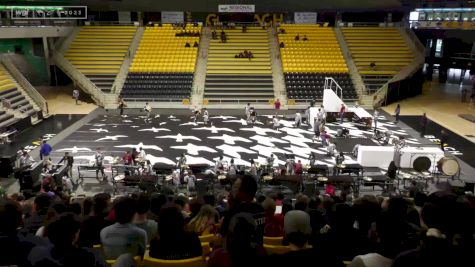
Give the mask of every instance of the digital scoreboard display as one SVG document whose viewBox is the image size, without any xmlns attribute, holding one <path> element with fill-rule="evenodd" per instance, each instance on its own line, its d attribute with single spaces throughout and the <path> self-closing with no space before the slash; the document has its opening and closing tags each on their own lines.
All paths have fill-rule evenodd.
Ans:
<svg viewBox="0 0 475 267">
<path fill-rule="evenodd" d="M 42 7 L 34 6 L 16 6 L 11 8 L 11 18 L 14 19 L 87 19 L 87 6 L 46 6 Z"/>
</svg>

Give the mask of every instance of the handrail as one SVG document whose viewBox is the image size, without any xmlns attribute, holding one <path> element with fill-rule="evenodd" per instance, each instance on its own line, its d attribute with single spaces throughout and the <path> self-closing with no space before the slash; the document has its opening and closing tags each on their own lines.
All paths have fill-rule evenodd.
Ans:
<svg viewBox="0 0 475 267">
<path fill-rule="evenodd" d="M 343 89 L 342 89 L 336 81 L 331 77 L 325 77 L 324 89 L 329 89 L 333 90 L 332 85 L 335 84 L 335 92 L 338 96 L 338 91 L 340 94 L 340 99 L 343 99 L 342 94 Z"/>
<path fill-rule="evenodd" d="M 68 49 L 70 45 L 74 40 L 80 31 L 81 29 L 81 27 L 74 27 L 67 36 L 61 38 L 54 44 L 54 48 L 59 51 L 63 52 L 67 49 Z"/>
<path fill-rule="evenodd" d="M 1 61 L 8 70 L 10 73 L 26 92 L 40 109 L 47 114 L 49 114 L 49 109 L 48 104 L 46 100 L 31 84 L 16 67 L 6 56 L 1 56 Z"/>
<path fill-rule="evenodd" d="M 78 70 L 66 59 L 65 59 L 63 54 L 55 50 L 53 59 L 62 70 L 67 74 L 69 74 L 70 78 L 81 88 L 85 91 L 90 94 L 93 99 L 100 105 L 105 105 L 105 94 L 93 83 L 82 73 Z"/>
<path fill-rule="evenodd" d="M 422 53 L 425 57 L 426 53 L 426 47 L 422 44 L 417 36 L 411 29 L 407 28 L 405 30 L 407 34 L 407 35 L 411 40 L 414 44 L 418 52 Z"/>
<path fill-rule="evenodd" d="M 144 29 L 143 27 L 138 27 L 134 36 L 134 37 L 129 46 L 128 52 L 124 60 L 112 86 L 111 91 L 111 92 L 115 94 L 119 94 L 122 90 L 124 84 L 126 80 L 129 69 L 138 48 L 143 35 Z"/>
</svg>

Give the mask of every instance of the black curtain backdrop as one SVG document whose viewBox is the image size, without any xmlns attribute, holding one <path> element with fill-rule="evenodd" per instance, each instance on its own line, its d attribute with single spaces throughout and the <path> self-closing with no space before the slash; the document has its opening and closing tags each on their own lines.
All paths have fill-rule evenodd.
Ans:
<svg viewBox="0 0 475 267">
<path fill-rule="evenodd" d="M 390 83 L 388 87 L 388 91 L 386 100 L 385 105 L 388 105 L 402 100 L 408 98 L 416 96 L 422 93 L 422 88 L 424 79 L 422 69 L 420 69 L 410 77 L 393 83 Z"/>
</svg>

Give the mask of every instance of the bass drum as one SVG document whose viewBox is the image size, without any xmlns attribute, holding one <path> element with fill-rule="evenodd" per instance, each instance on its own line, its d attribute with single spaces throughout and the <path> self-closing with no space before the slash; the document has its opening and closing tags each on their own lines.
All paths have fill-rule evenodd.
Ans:
<svg viewBox="0 0 475 267">
<path fill-rule="evenodd" d="M 413 169 L 419 172 L 425 172 L 429 170 L 432 164 L 431 161 L 428 157 L 422 156 L 417 158 L 413 161 Z"/>
<path fill-rule="evenodd" d="M 460 167 L 458 162 L 455 158 L 449 157 L 444 157 L 440 159 L 437 164 L 438 170 L 445 175 L 449 176 L 453 176 L 459 173 Z"/>
</svg>

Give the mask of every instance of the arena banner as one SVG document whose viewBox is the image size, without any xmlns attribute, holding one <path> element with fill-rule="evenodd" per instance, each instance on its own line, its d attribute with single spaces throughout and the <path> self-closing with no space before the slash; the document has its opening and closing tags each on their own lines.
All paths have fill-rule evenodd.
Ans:
<svg viewBox="0 0 475 267">
<path fill-rule="evenodd" d="M 178 11 L 162 11 L 161 14 L 161 22 L 165 24 L 182 23 L 184 22 L 184 12 Z"/>
<path fill-rule="evenodd" d="M 255 11 L 255 5 L 218 5 L 218 12 L 223 13 L 254 13 Z"/>
<path fill-rule="evenodd" d="M 295 12 L 294 15 L 294 20 L 295 24 L 316 24 L 317 22 L 317 13 L 315 12 Z"/>
</svg>

